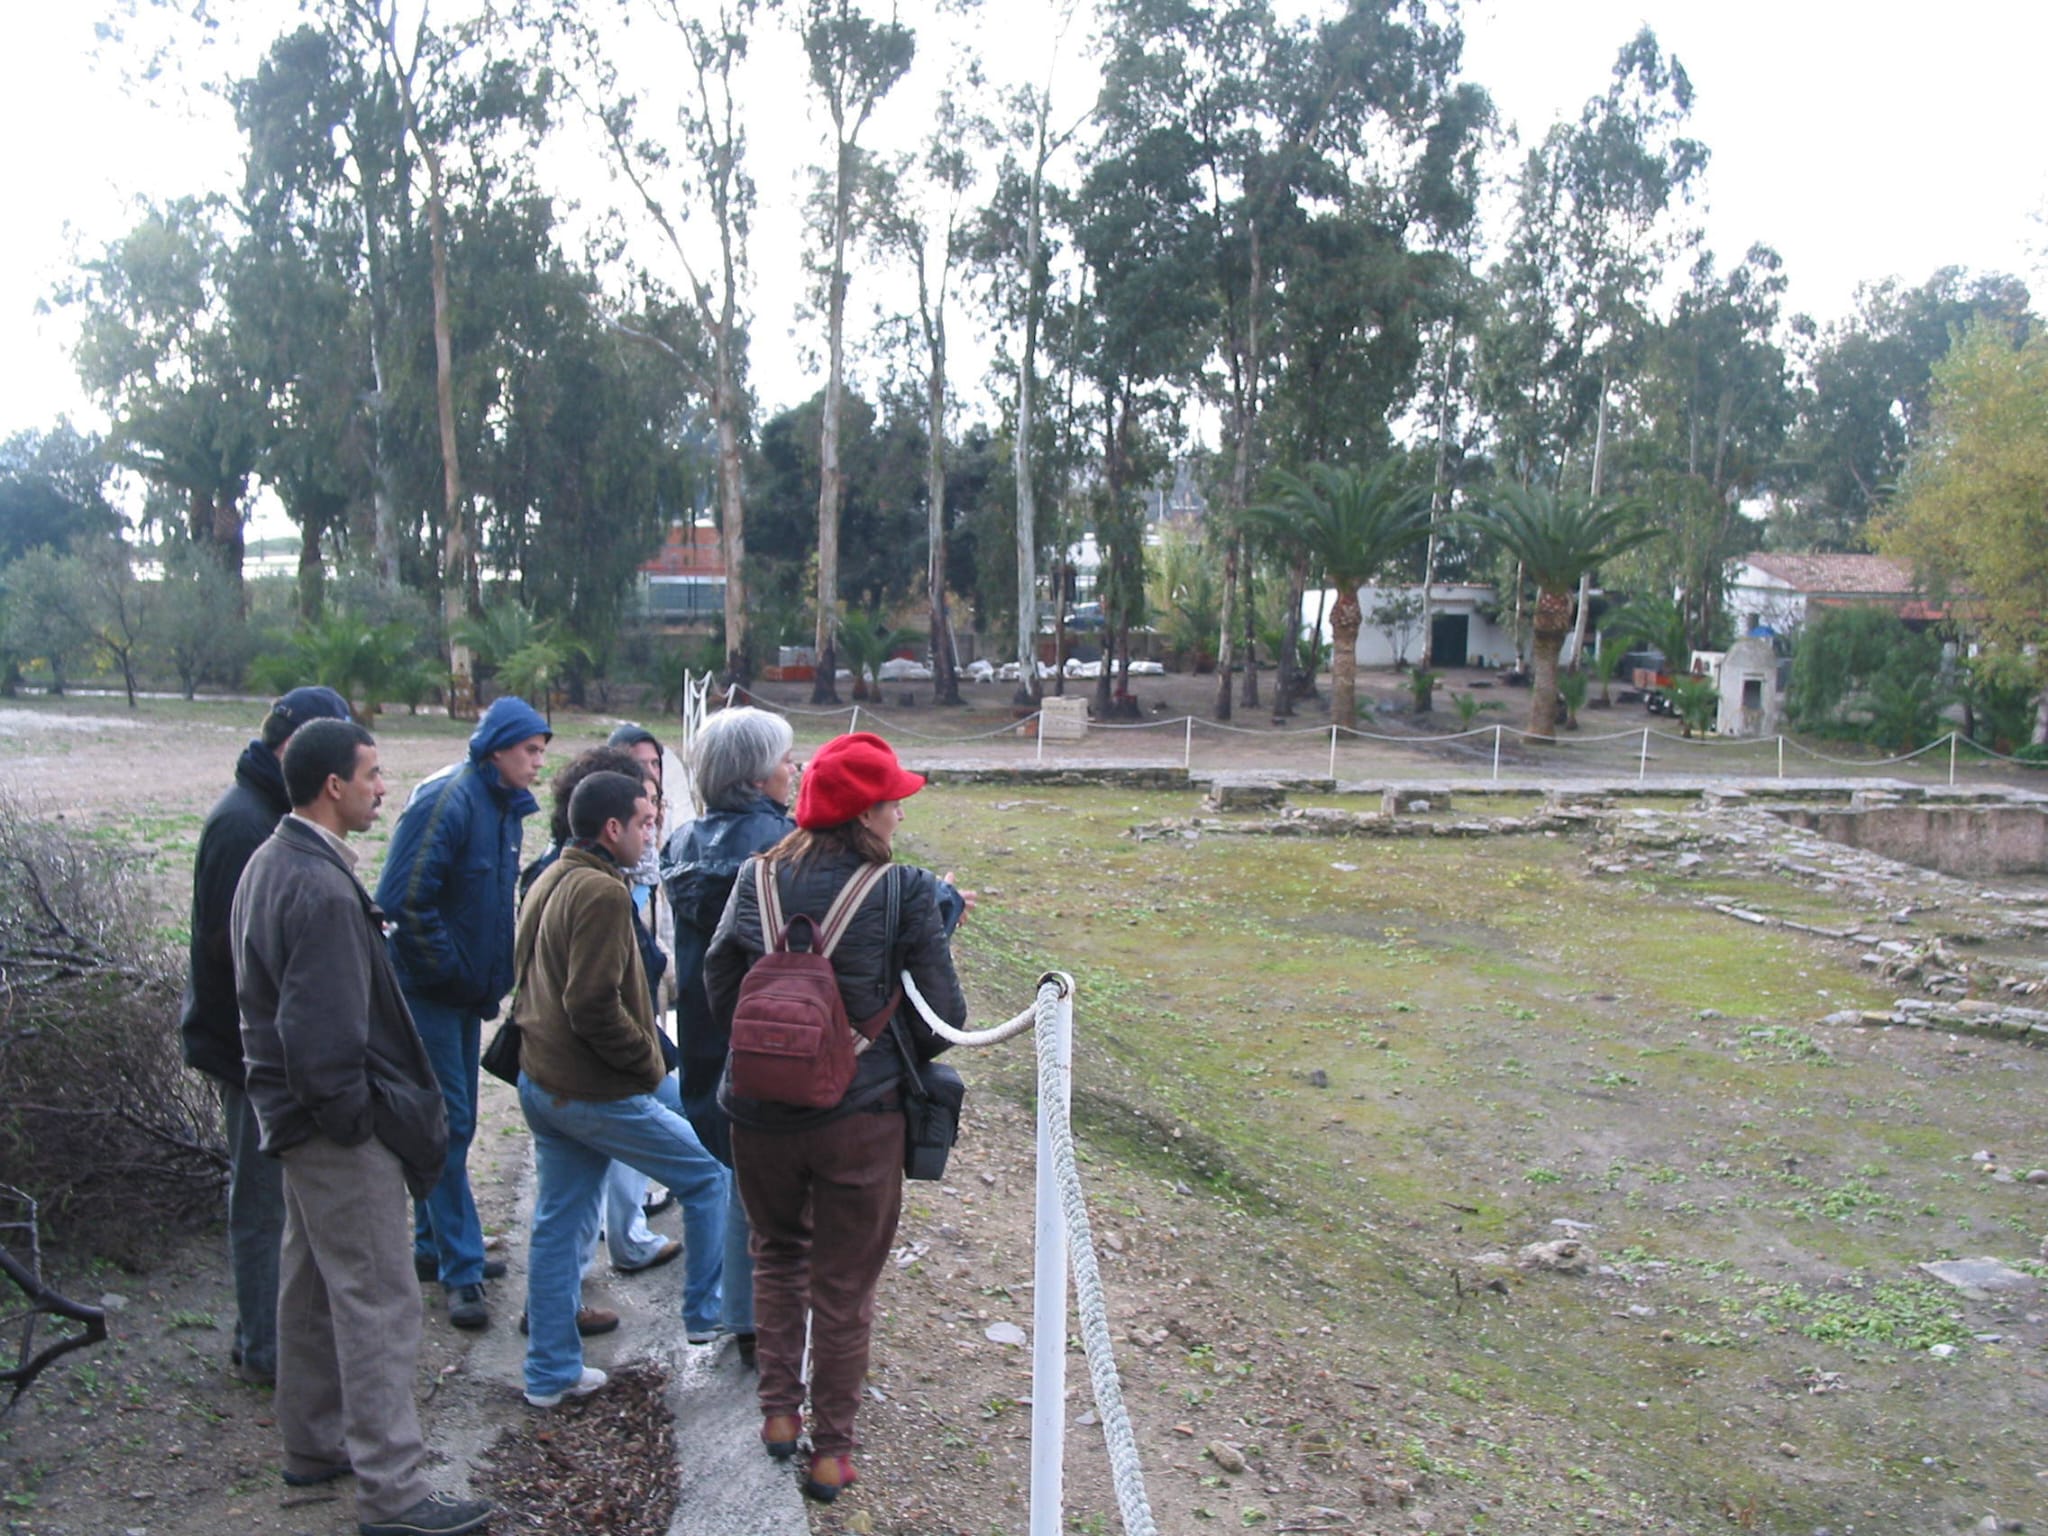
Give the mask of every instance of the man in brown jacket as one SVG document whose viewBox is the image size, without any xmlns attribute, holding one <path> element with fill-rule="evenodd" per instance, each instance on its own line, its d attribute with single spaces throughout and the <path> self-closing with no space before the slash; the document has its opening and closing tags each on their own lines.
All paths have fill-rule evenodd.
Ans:
<svg viewBox="0 0 2048 1536">
<path fill-rule="evenodd" d="M 538 1186 L 532 1221 L 528 1270 L 529 1340 L 524 1373 L 527 1402 L 541 1408 L 594 1392 L 608 1380 L 603 1370 L 584 1366 L 577 1320 L 581 1263 L 594 1233 L 598 1193 L 613 1158 L 671 1187 L 685 1211 L 684 1323 L 691 1343 L 712 1342 L 719 1313 L 726 1175 L 682 1115 L 676 1081 L 665 1069 L 636 938 L 626 871 L 638 864 L 656 813 L 643 784 L 624 774 L 599 772 L 579 783 L 569 804 L 571 842 L 529 892 L 520 915 L 514 961 L 518 981 L 514 1016 L 523 1029 L 519 1099 L 534 1140 Z"/>
</svg>

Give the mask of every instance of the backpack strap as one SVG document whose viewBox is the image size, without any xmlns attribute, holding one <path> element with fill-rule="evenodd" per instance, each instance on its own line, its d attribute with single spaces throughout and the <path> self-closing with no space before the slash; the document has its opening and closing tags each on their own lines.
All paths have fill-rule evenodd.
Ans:
<svg viewBox="0 0 2048 1536">
<path fill-rule="evenodd" d="M 890 866 L 879 864 L 863 865 L 844 886 L 825 915 L 819 934 L 819 954 L 829 957 L 848 928 L 859 906 L 876 882 L 885 875 Z"/>
</svg>

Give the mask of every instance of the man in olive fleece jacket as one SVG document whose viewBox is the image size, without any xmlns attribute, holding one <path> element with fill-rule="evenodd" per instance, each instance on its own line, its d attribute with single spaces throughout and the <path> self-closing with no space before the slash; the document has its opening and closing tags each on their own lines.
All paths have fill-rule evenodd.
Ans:
<svg viewBox="0 0 2048 1536">
<path fill-rule="evenodd" d="M 668 1185 L 683 1203 L 686 1256 L 682 1315 L 691 1342 L 712 1342 L 719 1316 L 726 1176 L 682 1114 L 677 1082 L 666 1073 L 638 948 L 626 872 L 639 862 L 656 815 L 643 782 L 623 774 L 599 771 L 579 783 L 569 804 L 571 843 L 531 889 L 521 912 L 514 957 L 518 988 L 513 1015 L 523 1030 L 519 1100 L 533 1136 L 537 1176 L 528 1265 L 529 1341 L 524 1373 L 527 1401 L 541 1408 L 597 1390 L 607 1380 L 603 1371 L 584 1367 L 576 1323 L 582 1260 L 594 1235 L 598 1193 L 613 1158 Z"/>
</svg>

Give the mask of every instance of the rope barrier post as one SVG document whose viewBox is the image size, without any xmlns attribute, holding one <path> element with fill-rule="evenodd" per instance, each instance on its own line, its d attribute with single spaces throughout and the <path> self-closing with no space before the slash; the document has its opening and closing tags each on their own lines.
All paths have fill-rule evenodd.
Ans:
<svg viewBox="0 0 2048 1536">
<path fill-rule="evenodd" d="M 1957 757 L 1957 733 L 1952 730 L 1949 734 L 1949 764 L 1948 781 L 1949 787 L 1954 788 L 1956 781 Z"/>
<path fill-rule="evenodd" d="M 1785 776 L 1784 767 L 1784 758 L 1785 740 L 1781 733 L 1777 738 L 1777 777 L 1782 780 Z"/>
<path fill-rule="evenodd" d="M 1184 772 L 1191 771 L 1192 733 L 1194 717 L 1190 715 L 1185 718 L 1184 755 Z"/>
<path fill-rule="evenodd" d="M 1494 736 L 1491 778 L 1497 782 L 1499 775 L 1502 729 L 1497 723 L 1494 729 Z"/>
<path fill-rule="evenodd" d="M 1060 1536 L 1063 1519 L 1063 1456 L 1064 1450 L 1068 1275 L 1067 1228 L 1055 1170 L 1051 1121 L 1047 1107 L 1041 1104 L 1037 1118 L 1036 1241 L 1033 1346 L 1034 1351 L 1030 1507 L 1030 1536 Z M 1062 987 L 1051 1018 L 1055 1036 L 1051 1049 L 1062 1111 L 1070 1106 L 1072 1075 L 1072 988 Z"/>
<path fill-rule="evenodd" d="M 1034 732 L 1036 740 L 1035 755 L 1035 763 L 1042 765 L 1043 759 L 1045 718 L 1042 709 L 1032 717 L 1034 724 Z"/>
<path fill-rule="evenodd" d="M 1336 756 L 1338 736 L 1338 727 L 1334 722 L 1330 728 L 1329 765 L 1329 776 L 1334 786 L 1336 776 Z"/>
<path fill-rule="evenodd" d="M 852 714 L 848 733 L 859 733 L 859 721 L 860 707 L 857 702 L 852 708 Z"/>
<path fill-rule="evenodd" d="M 1650 728 L 1644 727 L 1642 735 L 1642 739 L 1639 757 L 1639 764 L 1638 783 L 1643 782 L 1646 777 L 1647 757 L 1649 748 Z"/>
</svg>

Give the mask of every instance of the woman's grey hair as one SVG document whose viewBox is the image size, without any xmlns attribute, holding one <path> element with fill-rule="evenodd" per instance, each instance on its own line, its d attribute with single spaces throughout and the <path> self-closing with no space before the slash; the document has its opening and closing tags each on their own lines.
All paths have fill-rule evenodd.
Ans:
<svg viewBox="0 0 2048 1536">
<path fill-rule="evenodd" d="M 691 765 L 696 793 L 706 809 L 734 810 L 743 809 L 747 790 L 767 779 L 793 744 L 793 730 L 785 718 L 766 710 L 744 706 L 720 710 L 708 716 L 699 730 L 691 749 Z"/>
</svg>

